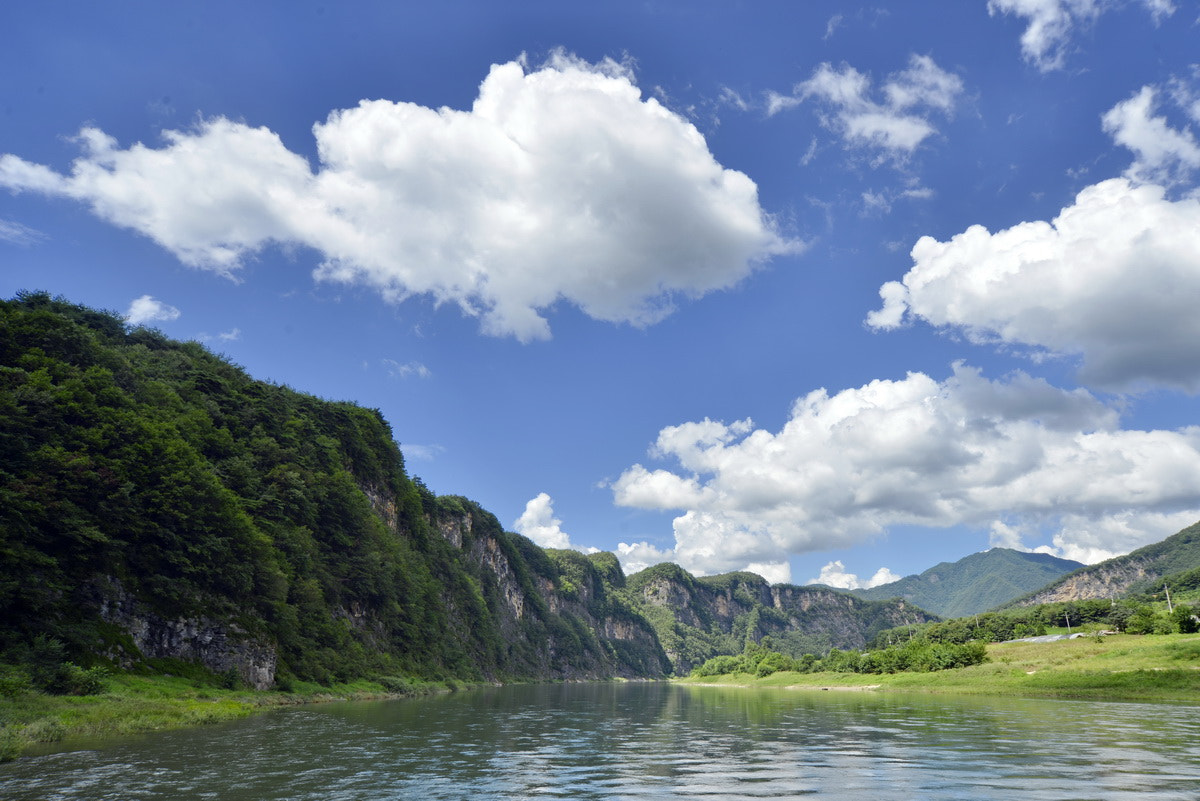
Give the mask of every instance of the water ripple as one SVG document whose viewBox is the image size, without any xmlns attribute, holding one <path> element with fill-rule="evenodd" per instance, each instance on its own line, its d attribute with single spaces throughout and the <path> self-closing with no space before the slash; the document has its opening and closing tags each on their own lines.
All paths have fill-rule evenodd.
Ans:
<svg viewBox="0 0 1200 801">
<path fill-rule="evenodd" d="M 409 799 L 750 799 L 822 796 L 854 801 L 894 798 L 1060 801 L 1064 799 L 1194 801 L 1200 781 L 1200 721 L 1193 707 L 874 696 L 855 697 L 647 685 L 574 685 L 504 688 L 398 702 L 333 705 L 292 710 L 231 724 L 116 741 L 102 750 L 51 754 L 0 766 L 0 798 L 105 801 L 216 799 L 223 801 L 349 801 Z"/>
</svg>

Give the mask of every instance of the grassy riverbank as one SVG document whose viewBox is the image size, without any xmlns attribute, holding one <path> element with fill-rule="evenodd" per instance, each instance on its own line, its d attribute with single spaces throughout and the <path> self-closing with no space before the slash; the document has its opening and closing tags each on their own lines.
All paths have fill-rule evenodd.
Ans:
<svg viewBox="0 0 1200 801">
<path fill-rule="evenodd" d="M 917 692 L 1132 701 L 1200 704 L 1200 634 L 1148 636 L 1120 635 L 1045 643 L 1004 643 L 988 645 L 988 663 L 959 669 L 925 673 L 868 674 L 779 672 L 760 679 L 746 674 L 677 679 L 680 683 L 693 684 L 823 690 L 873 690 L 883 692 Z"/>
<path fill-rule="evenodd" d="M 678 683 L 818 690 L 872 690 L 882 692 L 919 692 L 1199 704 L 1200 700 L 1200 634 L 1148 636 L 1120 635 L 1046 643 L 1008 643 L 988 645 L 988 663 L 960 669 L 925 673 L 868 674 L 779 672 L 761 679 L 745 674 L 677 679 Z M 227 690 L 188 677 L 119 675 L 106 679 L 106 693 L 88 696 L 56 696 L 28 691 L 0 697 L 0 761 L 14 758 L 33 746 L 70 745 L 71 741 L 223 722 L 279 707 L 332 700 L 388 698 L 453 690 L 453 683 L 420 683 L 390 688 L 371 682 L 326 686 L 296 682 L 291 692 Z"/>
<path fill-rule="evenodd" d="M 11 760 L 33 747 L 68 743 L 72 741 L 224 722 L 279 707 L 338 700 L 369 700 L 446 692 L 457 688 L 453 683 L 413 683 L 401 689 L 366 681 L 326 686 L 296 682 L 291 692 L 236 690 L 207 686 L 183 677 L 120 674 L 107 679 L 105 693 L 85 696 L 58 696 L 29 691 L 0 697 L 0 761 Z"/>
</svg>

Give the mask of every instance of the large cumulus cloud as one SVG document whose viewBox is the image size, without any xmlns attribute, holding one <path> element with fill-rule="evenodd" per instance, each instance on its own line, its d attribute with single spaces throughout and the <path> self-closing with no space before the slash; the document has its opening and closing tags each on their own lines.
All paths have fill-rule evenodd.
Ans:
<svg viewBox="0 0 1200 801">
<path fill-rule="evenodd" d="M 543 312 L 560 300 L 575 304 L 594 319 L 645 325 L 670 313 L 674 300 L 732 286 L 772 254 L 797 250 L 798 244 L 781 236 L 757 202 L 757 187 L 745 174 L 720 166 L 695 127 L 654 99 L 643 99 L 628 68 L 609 60 L 593 66 L 561 52 L 535 70 L 521 60 L 493 66 L 468 111 L 376 99 L 336 112 L 312 128 L 320 160 L 316 170 L 269 129 L 221 118 L 209 119 L 186 131 L 166 131 L 160 148 L 137 143 L 125 149 L 101 130 L 86 127 L 77 138 L 84 151 L 66 175 L 10 154 L 0 157 L 0 187 L 77 198 L 106 220 L 148 236 L 189 265 L 235 276 L 247 258 L 271 244 L 310 247 L 320 254 L 317 279 L 367 285 L 393 301 L 423 294 L 479 317 L 485 332 L 531 340 L 550 336 Z"/>
<path fill-rule="evenodd" d="M 833 394 L 818 389 L 797 400 L 785 425 L 776 433 L 757 428 L 748 420 L 728 424 L 707 420 L 663 428 L 650 455 L 675 464 L 666 468 L 630 467 L 612 484 L 616 503 L 626 506 L 683 512 L 674 521 L 675 548 L 655 555 L 669 556 L 691 570 L 707 573 L 749 568 L 781 581 L 788 578 L 788 555 L 841 548 L 864 541 L 895 525 L 995 527 L 1053 538 L 1053 550 L 1066 557 L 1092 562 L 1161 538 L 1200 516 L 1200 426 L 1174 431 L 1123 430 L 1116 412 L 1085 390 L 1066 391 L 1019 372 L 1002 380 L 987 380 L 978 370 L 959 364 L 943 382 L 915 372 L 900 380 L 878 380 Z"/>
<path fill-rule="evenodd" d="M 978 224 L 944 242 L 925 235 L 911 250 L 913 265 L 901 281 L 887 282 L 880 289 L 884 307 L 868 315 L 867 324 L 882 329 L 894 328 L 913 318 L 959 330 L 975 340 L 1028 346 L 1038 353 L 1082 357 L 1079 379 L 1092 386 L 1122 392 L 1150 385 L 1164 385 L 1196 392 L 1200 387 L 1200 319 L 1195 310 L 1195 298 L 1200 296 L 1200 198 L 1170 199 L 1162 187 L 1117 178 L 1088 187 L 1052 221 L 1027 222 L 993 233 Z"/>
</svg>

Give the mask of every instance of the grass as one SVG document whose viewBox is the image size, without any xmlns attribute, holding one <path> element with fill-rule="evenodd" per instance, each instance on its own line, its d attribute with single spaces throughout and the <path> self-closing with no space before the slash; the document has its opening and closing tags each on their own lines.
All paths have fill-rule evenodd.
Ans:
<svg viewBox="0 0 1200 801">
<path fill-rule="evenodd" d="M 799 689 L 870 689 L 882 692 L 916 692 L 1200 704 L 1200 634 L 1143 636 L 1121 635 L 1045 643 L 1008 643 L 988 645 L 989 663 L 966 668 L 928 673 L 871 674 L 779 672 L 759 680 L 747 674 L 676 680 L 682 683 Z M 295 682 L 290 692 L 227 690 L 191 676 L 119 674 L 109 678 L 105 694 L 90 696 L 51 696 L 29 691 L 0 696 L 0 761 L 11 760 L 30 748 L 69 747 L 72 741 L 224 722 L 284 706 L 333 700 L 387 698 L 456 689 L 451 683 L 422 683 L 393 678 L 329 686 Z"/>
<path fill-rule="evenodd" d="M 221 689 L 185 676 L 118 674 L 108 679 L 106 693 L 89 696 L 55 696 L 29 691 L 0 697 L 0 762 L 11 760 L 30 749 L 69 746 L 72 741 L 218 723 L 285 706 L 336 700 L 367 700 L 443 692 L 457 688 L 447 683 L 405 682 L 402 688 L 394 678 L 386 684 L 366 681 L 328 686 L 295 682 L 290 692 Z"/>
<path fill-rule="evenodd" d="M 781 672 L 759 679 L 747 674 L 677 680 L 683 683 L 804 689 L 870 689 L 882 692 L 892 691 L 942 693 L 1200 704 L 1200 634 L 1143 636 L 1119 635 L 1045 643 L 1005 643 L 988 645 L 989 662 L 967 668 L 929 673 L 865 674 Z"/>
</svg>

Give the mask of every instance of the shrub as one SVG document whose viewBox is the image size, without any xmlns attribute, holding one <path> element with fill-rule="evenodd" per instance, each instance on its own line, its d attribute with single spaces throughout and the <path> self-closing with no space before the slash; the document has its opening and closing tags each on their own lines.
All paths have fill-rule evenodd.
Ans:
<svg viewBox="0 0 1200 801">
<path fill-rule="evenodd" d="M 390 676 L 380 676 L 374 680 L 385 688 L 388 692 L 397 693 L 403 693 L 411 690 L 412 686 L 408 679 L 402 677 Z"/>
</svg>

